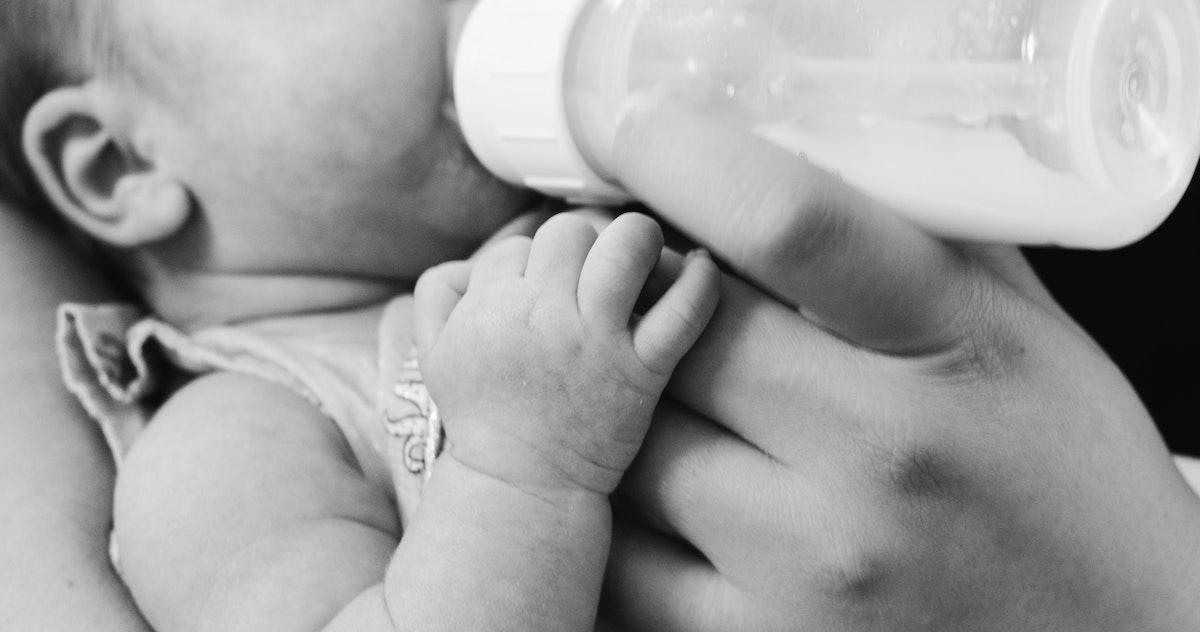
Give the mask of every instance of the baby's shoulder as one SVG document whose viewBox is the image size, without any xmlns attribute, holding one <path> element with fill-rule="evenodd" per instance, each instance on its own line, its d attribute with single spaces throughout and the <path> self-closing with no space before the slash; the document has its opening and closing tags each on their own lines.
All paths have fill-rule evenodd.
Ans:
<svg viewBox="0 0 1200 632">
<path fill-rule="evenodd" d="M 153 451 L 161 441 L 186 443 L 191 450 L 244 449 L 275 452 L 274 446 L 288 445 L 293 449 L 279 451 L 280 459 L 312 449 L 344 460 L 343 440 L 338 429 L 318 407 L 291 388 L 251 374 L 231 371 L 216 371 L 195 377 L 173 392 L 156 412 L 134 448 Z"/>
<path fill-rule="evenodd" d="M 373 560 L 395 548 L 400 532 L 396 511 L 385 490 L 363 476 L 333 423 L 300 394 L 268 380 L 244 373 L 217 371 L 196 377 L 171 395 L 132 447 L 120 472 L 114 518 L 125 577 L 175 589 L 174 595 L 156 594 L 189 613 L 211 617 L 246 613 L 247 603 L 261 609 L 263 595 L 287 596 L 288 587 L 337 586 L 348 581 L 322 564 L 330 559 L 353 580 L 360 580 L 364 573 L 354 574 L 354 556 L 370 550 Z M 382 567 L 375 561 L 368 571 L 374 581 L 382 581 Z"/>
</svg>

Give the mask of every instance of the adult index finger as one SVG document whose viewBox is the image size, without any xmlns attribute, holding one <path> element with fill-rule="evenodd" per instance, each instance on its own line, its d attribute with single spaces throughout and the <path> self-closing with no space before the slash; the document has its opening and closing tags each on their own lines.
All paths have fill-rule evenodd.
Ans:
<svg viewBox="0 0 1200 632">
<path fill-rule="evenodd" d="M 636 100 L 625 112 L 616 135 L 613 156 L 617 177 L 629 190 L 665 218 L 724 259 L 740 273 L 785 300 L 800 307 L 826 327 L 862 345 L 889 352 L 911 352 L 944 347 L 959 337 L 955 325 L 969 296 L 968 266 L 957 252 L 888 211 L 885 207 L 807 161 L 716 117 L 707 116 L 687 106 L 654 98 Z"/>
</svg>

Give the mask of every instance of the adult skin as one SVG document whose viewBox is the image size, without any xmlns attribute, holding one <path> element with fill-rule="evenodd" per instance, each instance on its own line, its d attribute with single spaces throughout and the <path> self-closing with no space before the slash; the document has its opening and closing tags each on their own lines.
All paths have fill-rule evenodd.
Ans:
<svg viewBox="0 0 1200 632">
<path fill-rule="evenodd" d="M 620 531 L 610 562 L 609 605 L 634 630 L 972 630 L 1197 630 L 1200 622 L 1200 503 L 1178 472 L 1146 411 L 1118 368 L 1055 303 L 1014 248 L 953 245 L 928 236 L 804 161 L 737 129 L 677 105 L 647 101 L 629 110 L 616 137 L 618 176 L 640 198 L 782 303 L 728 277 L 717 316 L 676 375 L 670 392 L 685 405 L 661 413 L 625 483 L 625 492 L 655 527 L 628 521 Z"/>
<path fill-rule="evenodd" d="M 628 522 L 614 548 L 609 604 L 635 629 L 667 630 L 1196 629 L 1198 502 L 1177 475 L 1145 412 L 1115 367 L 1055 305 L 1012 249 L 952 249 L 897 221 L 802 162 L 754 139 L 685 111 L 643 108 L 622 126 L 622 178 L 666 216 L 784 301 L 802 305 L 825 329 L 742 283 L 729 279 L 721 313 L 672 389 L 681 402 L 730 428 L 729 433 L 678 407 L 663 410 L 626 490 L 661 526 L 686 538 L 697 550 L 681 547 L 655 530 Z M 51 306 L 63 299 L 110 298 L 111 291 L 70 253 L 11 213 L 2 213 L 4 346 L 17 361 L 6 365 L 0 499 L 8 503 L 0 528 L 7 539 L 0 568 L 0 596 L 5 628 L 138 630 L 141 625 L 104 558 L 111 476 L 103 446 L 62 392 L 50 349 Z M 795 208 L 809 209 L 797 225 L 783 225 Z"/>
<path fill-rule="evenodd" d="M 132 632 L 147 629 L 107 560 L 108 532 L 111 524 L 112 466 L 99 432 L 63 387 L 53 349 L 54 307 L 65 300 L 111 300 L 117 292 L 58 237 L 6 206 L 0 206 L 0 305 L 4 305 L 0 326 L 0 349 L 4 349 L 4 361 L 0 363 L 0 551 L 0 628 L 7 630 L 86 630 Z"/>
</svg>

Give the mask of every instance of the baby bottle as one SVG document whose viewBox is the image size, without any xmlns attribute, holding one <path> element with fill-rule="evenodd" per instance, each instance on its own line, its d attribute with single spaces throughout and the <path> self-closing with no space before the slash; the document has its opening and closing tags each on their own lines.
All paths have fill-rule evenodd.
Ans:
<svg viewBox="0 0 1200 632">
<path fill-rule="evenodd" d="M 639 91 L 654 90 L 727 118 L 830 171 L 923 226 L 945 236 L 966 239 L 1095 248 L 1122 246 L 1149 233 L 1169 214 L 1186 190 L 1200 154 L 1200 4 L 1195 0 L 479 0 L 462 32 L 454 74 L 455 103 L 469 145 L 487 167 L 505 179 L 576 201 L 617 202 L 629 199 L 610 171 L 611 142 L 623 106 Z"/>
</svg>

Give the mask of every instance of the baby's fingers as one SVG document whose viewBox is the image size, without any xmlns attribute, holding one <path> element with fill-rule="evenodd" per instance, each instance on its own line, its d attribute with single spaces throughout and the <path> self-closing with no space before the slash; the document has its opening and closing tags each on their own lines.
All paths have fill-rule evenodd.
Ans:
<svg viewBox="0 0 1200 632">
<path fill-rule="evenodd" d="M 645 366 L 658 373 L 669 373 L 696 341 L 710 320 L 715 310 L 719 293 L 719 271 L 705 250 L 696 250 L 688 255 L 678 279 L 648 311 L 635 328 L 633 338 L 634 350 Z"/>
<path fill-rule="evenodd" d="M 580 274 L 577 298 L 580 312 L 588 323 L 598 326 L 609 332 L 624 331 L 629 327 L 634 307 L 662 251 L 663 235 L 657 223 L 645 215 L 628 212 L 614 220 L 599 236 L 589 252 Z"/>
<path fill-rule="evenodd" d="M 480 251 L 471 259 L 470 284 L 483 285 L 495 280 L 524 276 L 531 249 L 531 239 L 523 236 L 512 236 Z"/>
<path fill-rule="evenodd" d="M 455 261 L 442 264 L 428 270 L 420 277 L 414 290 L 415 331 L 419 352 L 423 358 L 436 340 L 453 310 L 457 306 L 468 286 L 468 280 L 471 273 L 471 263 L 464 261 Z"/>
</svg>

